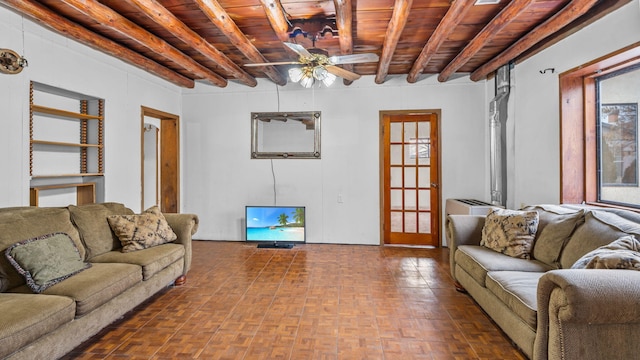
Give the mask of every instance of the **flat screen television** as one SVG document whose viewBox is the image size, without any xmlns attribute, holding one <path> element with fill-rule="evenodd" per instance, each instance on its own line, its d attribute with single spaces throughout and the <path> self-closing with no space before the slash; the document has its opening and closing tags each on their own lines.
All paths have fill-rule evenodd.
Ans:
<svg viewBox="0 0 640 360">
<path fill-rule="evenodd" d="M 246 240 L 252 242 L 259 242 L 258 247 L 274 247 L 291 248 L 297 243 L 305 243 L 306 239 L 305 212 L 305 207 L 301 206 L 245 206 L 245 228 Z"/>
</svg>

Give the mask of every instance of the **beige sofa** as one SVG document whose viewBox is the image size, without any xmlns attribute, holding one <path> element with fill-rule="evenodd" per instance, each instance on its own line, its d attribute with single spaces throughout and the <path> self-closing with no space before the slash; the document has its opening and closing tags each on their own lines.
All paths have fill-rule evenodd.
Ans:
<svg viewBox="0 0 640 360">
<path fill-rule="evenodd" d="M 615 269 L 571 269 L 573 265 L 585 255 L 628 234 L 640 238 L 640 215 L 632 212 L 576 205 L 542 205 L 525 208 L 539 212 L 539 222 L 531 257 L 527 260 L 508 256 L 480 245 L 485 216 L 451 215 L 447 218 L 447 234 L 450 251 L 450 269 L 459 289 L 466 291 L 530 359 L 636 359 L 640 353 L 640 271 Z"/>
<path fill-rule="evenodd" d="M 198 217 L 191 214 L 164 214 L 165 220 L 178 237 L 175 241 L 141 250 L 123 253 L 120 248 L 120 240 L 112 233 L 106 216 L 133 214 L 131 210 L 119 203 L 105 203 L 61 208 L 45 208 L 23 207 L 0 209 L 0 306 L 0 358 L 15 359 L 53 359 L 61 357 L 156 293 L 174 282 L 184 282 L 191 263 L 191 237 L 198 228 Z M 16 243 L 53 233 L 65 233 L 75 244 L 79 253 L 80 263 L 89 262 L 90 267 L 47 288 L 40 293 L 36 293 L 25 283 L 25 279 L 10 262 L 5 250 Z"/>
</svg>

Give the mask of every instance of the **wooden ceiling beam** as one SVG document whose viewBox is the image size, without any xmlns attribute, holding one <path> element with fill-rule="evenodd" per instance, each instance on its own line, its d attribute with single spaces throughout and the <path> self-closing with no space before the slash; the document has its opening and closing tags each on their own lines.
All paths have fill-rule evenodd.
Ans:
<svg viewBox="0 0 640 360">
<path fill-rule="evenodd" d="M 250 60 L 255 63 L 266 63 L 268 61 L 239 28 L 220 4 L 215 0 L 193 0 L 201 10 L 212 22 L 230 41 L 238 50 Z M 286 85 L 287 81 L 277 69 L 273 66 L 266 66 L 261 69 L 273 82 L 279 85 Z"/>
<path fill-rule="evenodd" d="M 200 53 L 215 63 L 226 71 L 230 75 L 245 85 L 253 87 L 257 85 L 257 80 L 251 75 L 234 63 L 222 52 L 190 28 L 163 6 L 155 0 L 125 0 L 129 3 L 141 11 L 157 24 L 165 29 Z"/>
<path fill-rule="evenodd" d="M 458 25 L 462 20 L 469 9 L 473 6 L 475 2 L 470 0 L 454 0 L 444 16 L 423 48 L 420 54 L 414 63 L 407 77 L 408 83 L 415 83 L 426 66 L 436 52 L 451 33 Z"/>
<path fill-rule="evenodd" d="M 601 0 L 582 16 L 568 26 L 553 34 L 547 37 L 543 40 L 537 43 L 515 59 L 516 64 L 521 62 L 529 58 L 547 48 L 557 43 L 609 14 L 617 10 L 621 7 L 633 1 L 634 0 Z"/>
<path fill-rule="evenodd" d="M 500 67 L 512 60 L 548 36 L 560 30 L 567 25 L 587 12 L 598 0 L 574 0 L 569 3 L 562 9 L 553 16 L 532 30 L 495 57 L 475 70 L 470 77 L 472 81 L 478 81 L 483 79 Z"/>
<path fill-rule="evenodd" d="M 274 31 L 278 37 L 282 42 L 289 42 L 289 36 L 288 32 L 289 28 L 289 23 L 286 17 L 281 4 L 279 0 L 260 0 L 261 3 L 265 11 L 267 17 Z"/>
<path fill-rule="evenodd" d="M 443 82 L 447 81 L 452 74 L 465 64 L 498 34 L 512 21 L 520 16 L 535 0 L 513 0 L 488 24 L 468 43 L 465 47 L 440 73 L 438 77 L 438 81 Z"/>
<path fill-rule="evenodd" d="M 223 87 L 227 86 L 227 81 L 216 73 L 206 68 L 172 46 L 163 40 L 159 38 L 125 18 L 108 7 L 94 0 L 61 0 L 61 1 L 98 22 L 115 30 L 173 62 L 196 75 L 205 79 L 218 86 Z"/>
<path fill-rule="evenodd" d="M 333 0 L 336 12 L 336 24 L 338 28 L 339 40 L 341 55 L 349 55 L 353 53 L 353 17 L 352 4 L 351 0 Z M 346 64 L 341 66 L 346 70 L 353 72 L 353 64 Z M 343 79 L 344 85 L 349 85 L 354 81 Z"/>
<path fill-rule="evenodd" d="M 388 25 L 382 49 L 382 54 L 379 61 L 377 73 L 374 81 L 378 84 L 383 84 L 387 75 L 390 63 L 398 43 L 399 39 L 406 24 L 409 16 L 413 0 L 396 0 L 393 11 L 392 17 Z"/>
<path fill-rule="evenodd" d="M 15 10 L 46 27 L 64 36 L 68 37 L 92 48 L 117 58 L 172 83 L 182 87 L 190 88 L 194 88 L 194 81 L 143 56 L 115 42 L 93 32 L 53 12 L 40 4 L 30 0 L 0 0 L 0 2 Z"/>
</svg>

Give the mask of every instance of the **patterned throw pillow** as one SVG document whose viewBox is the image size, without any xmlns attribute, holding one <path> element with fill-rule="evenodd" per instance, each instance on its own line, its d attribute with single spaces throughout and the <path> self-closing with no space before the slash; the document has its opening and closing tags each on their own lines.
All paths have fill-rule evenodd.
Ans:
<svg viewBox="0 0 640 360">
<path fill-rule="evenodd" d="M 519 258 L 530 259 L 531 250 L 538 225 L 539 217 L 538 212 L 534 211 L 523 211 L 494 208 L 489 213 L 486 218 L 482 233 L 481 245 L 509 256 Z"/>
<path fill-rule="evenodd" d="M 50 287 L 90 267 L 90 263 L 84 263 L 73 240 L 65 233 L 54 233 L 30 239 L 14 244 L 5 250 L 5 255 L 9 261 L 25 279 L 27 284 L 33 292 L 40 293 Z"/>
<path fill-rule="evenodd" d="M 625 269 L 640 270 L 640 242 L 633 235 L 628 235 L 620 238 L 607 245 L 601 247 L 586 254 L 577 261 L 571 268 L 574 269 Z"/>
<path fill-rule="evenodd" d="M 177 240 L 177 236 L 168 224 L 165 218 L 157 206 L 153 206 L 140 215 L 112 215 L 107 217 L 110 226 L 119 239 L 122 244 L 122 252 L 130 252 L 144 249 Z"/>
</svg>

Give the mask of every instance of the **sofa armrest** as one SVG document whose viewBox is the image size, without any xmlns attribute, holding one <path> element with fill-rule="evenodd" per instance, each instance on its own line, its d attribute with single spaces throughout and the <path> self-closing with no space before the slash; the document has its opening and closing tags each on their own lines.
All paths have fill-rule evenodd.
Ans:
<svg viewBox="0 0 640 360">
<path fill-rule="evenodd" d="M 638 303 L 640 296 L 640 271 L 604 269 L 564 269 L 549 271 L 540 278 L 537 291 L 538 311 L 537 333 L 534 348 L 534 359 L 566 358 L 595 359 L 611 358 L 611 354 L 616 354 L 615 358 L 634 358 L 640 350 L 640 344 L 637 340 L 640 336 L 640 307 Z"/>
<path fill-rule="evenodd" d="M 168 224 L 176 234 L 178 238 L 173 242 L 185 245 L 185 254 L 183 276 L 190 270 L 192 257 L 192 235 L 196 233 L 199 223 L 198 215 L 192 214 L 163 213 Z"/>
<path fill-rule="evenodd" d="M 479 245 L 482 237 L 482 229 L 484 225 L 486 217 L 481 215 L 448 215 L 446 221 L 446 228 L 447 246 L 449 247 L 450 269 L 452 276 L 455 280 L 455 260 L 454 260 L 456 248 L 460 245 Z"/>
</svg>

